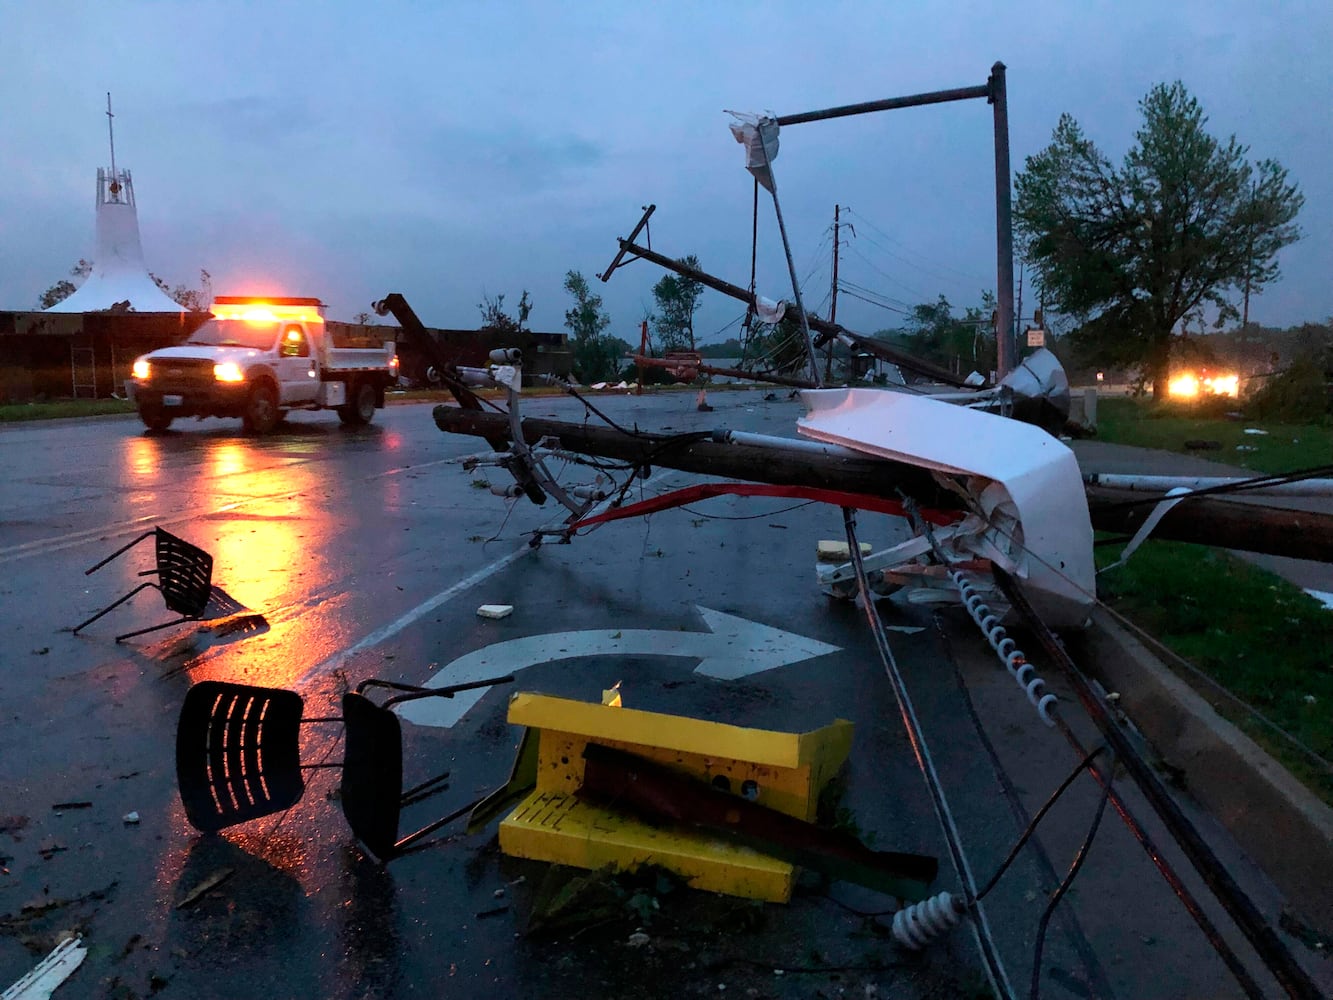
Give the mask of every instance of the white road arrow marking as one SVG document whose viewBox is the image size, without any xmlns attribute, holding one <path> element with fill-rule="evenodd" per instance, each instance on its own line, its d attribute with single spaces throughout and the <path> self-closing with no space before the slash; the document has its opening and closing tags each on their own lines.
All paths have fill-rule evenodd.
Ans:
<svg viewBox="0 0 1333 1000">
<path fill-rule="evenodd" d="M 658 655 L 697 658 L 701 661 L 694 672 L 719 679 L 732 680 L 838 651 L 839 647 L 714 610 L 697 607 L 710 631 L 694 632 L 659 630 L 589 630 L 542 634 L 512 639 L 478 649 L 451 662 L 425 683 L 429 687 L 443 687 L 514 673 L 535 665 L 569 658 L 610 655 L 627 656 Z M 402 718 L 419 725 L 452 727 L 489 691 L 488 687 L 457 693 L 451 699 L 429 698 L 402 704 L 396 709 Z"/>
</svg>

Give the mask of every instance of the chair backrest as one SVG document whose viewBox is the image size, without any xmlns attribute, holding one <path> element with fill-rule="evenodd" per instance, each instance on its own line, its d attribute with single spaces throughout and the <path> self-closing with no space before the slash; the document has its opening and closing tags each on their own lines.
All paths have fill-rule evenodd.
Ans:
<svg viewBox="0 0 1333 1000">
<path fill-rule="evenodd" d="M 212 588 L 211 581 L 213 558 L 208 552 L 158 527 L 156 531 L 156 555 L 159 586 L 168 608 L 186 617 L 198 617 L 202 615 L 208 603 Z"/>
<path fill-rule="evenodd" d="M 292 807 L 303 795 L 304 785 L 299 758 L 299 732 L 304 700 L 293 691 L 203 680 L 186 693 L 178 723 L 176 757 L 178 786 L 187 817 L 196 830 L 211 832 Z"/>
<path fill-rule="evenodd" d="M 378 706 L 362 695 L 349 691 L 343 696 L 342 705 L 345 734 L 345 751 L 341 781 L 341 805 L 346 819 L 354 834 L 380 861 L 386 861 L 395 854 L 402 793 L 402 750 L 400 721 L 392 711 Z"/>
</svg>

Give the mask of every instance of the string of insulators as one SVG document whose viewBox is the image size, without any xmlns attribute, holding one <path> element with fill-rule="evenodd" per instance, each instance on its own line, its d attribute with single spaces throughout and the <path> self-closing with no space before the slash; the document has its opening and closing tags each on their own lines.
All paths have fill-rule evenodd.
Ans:
<svg viewBox="0 0 1333 1000">
<path fill-rule="evenodd" d="M 1008 636 L 998 617 L 983 600 L 982 596 L 959 570 L 950 570 L 950 577 L 959 591 L 964 606 L 1008 671 L 1015 679 L 1045 724 L 1052 727 L 1056 724 L 1050 713 L 1052 707 L 1058 703 L 1056 696 L 1048 692 L 1042 693 L 1047 685 L 1037 674 L 1036 669 L 1026 658 L 1013 639 Z"/>
</svg>

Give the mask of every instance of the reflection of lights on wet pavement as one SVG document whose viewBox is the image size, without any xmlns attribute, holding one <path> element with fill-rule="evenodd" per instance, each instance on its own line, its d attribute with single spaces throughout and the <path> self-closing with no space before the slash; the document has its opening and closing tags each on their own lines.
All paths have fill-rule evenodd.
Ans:
<svg viewBox="0 0 1333 1000">
<path fill-rule="evenodd" d="M 137 435 L 126 440 L 127 458 L 126 466 L 135 477 L 146 477 L 157 473 L 160 459 L 160 440 Z"/>
<path fill-rule="evenodd" d="M 242 444 L 231 442 L 218 444 L 210 450 L 208 455 L 211 474 L 215 476 L 226 476 L 247 471 L 250 454 L 250 450 Z"/>
</svg>

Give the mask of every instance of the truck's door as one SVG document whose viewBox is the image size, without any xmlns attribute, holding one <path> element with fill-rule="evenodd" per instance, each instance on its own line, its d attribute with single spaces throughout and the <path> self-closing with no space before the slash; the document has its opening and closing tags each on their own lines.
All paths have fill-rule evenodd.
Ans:
<svg viewBox="0 0 1333 1000">
<path fill-rule="evenodd" d="M 290 323 L 283 326 L 278 345 L 278 358 L 275 365 L 280 383 L 280 404 L 284 406 L 308 403 L 315 400 L 319 386 L 318 369 L 311 350 L 310 342 L 306 329 L 300 324 Z"/>
</svg>

